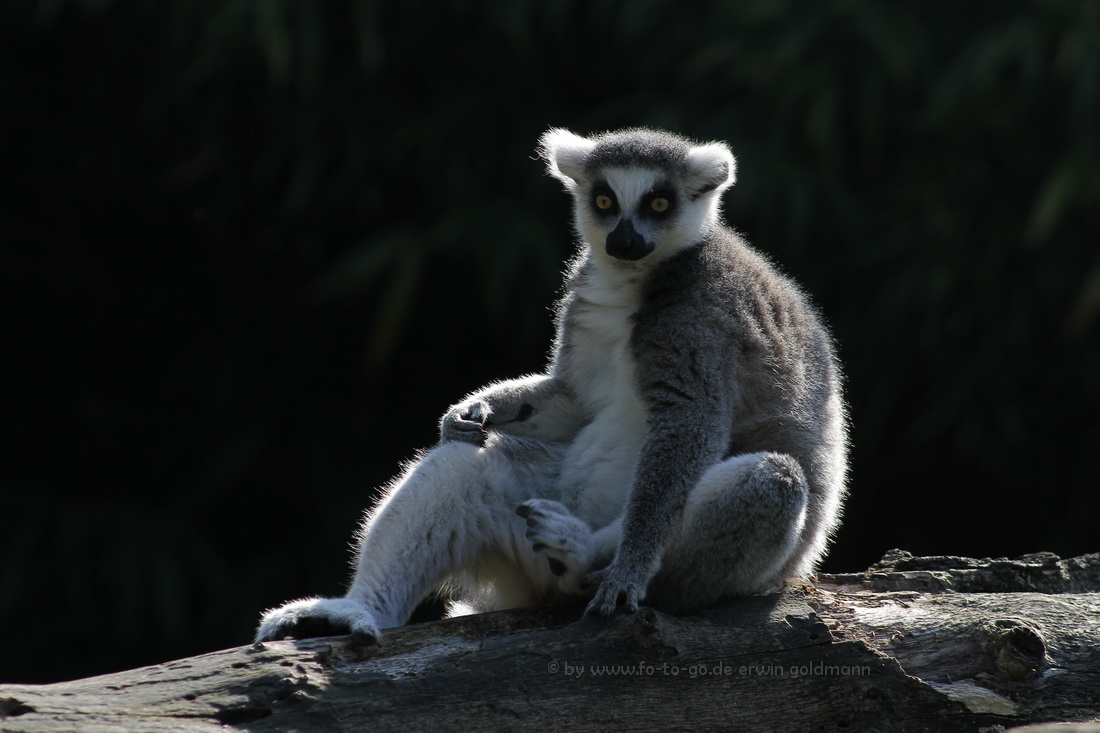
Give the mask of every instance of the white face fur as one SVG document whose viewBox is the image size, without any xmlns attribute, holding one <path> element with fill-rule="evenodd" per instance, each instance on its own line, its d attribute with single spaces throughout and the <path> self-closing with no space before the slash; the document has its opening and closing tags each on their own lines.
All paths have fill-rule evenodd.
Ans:
<svg viewBox="0 0 1100 733">
<path fill-rule="evenodd" d="M 619 266 L 632 268 L 648 266 L 698 242 L 718 220 L 721 192 L 734 182 L 735 161 L 725 144 L 694 145 L 676 136 L 646 130 L 628 131 L 587 139 L 557 128 L 544 134 L 540 145 L 550 173 L 561 180 L 574 197 L 576 228 L 596 257 Z"/>
</svg>

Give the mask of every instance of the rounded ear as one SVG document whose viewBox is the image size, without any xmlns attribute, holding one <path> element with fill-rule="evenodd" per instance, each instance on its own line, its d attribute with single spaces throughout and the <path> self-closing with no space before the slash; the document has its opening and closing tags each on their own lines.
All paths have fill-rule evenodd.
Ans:
<svg viewBox="0 0 1100 733">
<path fill-rule="evenodd" d="M 563 182 L 567 188 L 573 188 L 583 175 L 584 161 L 595 146 L 595 142 L 577 135 L 565 129 L 556 128 L 548 131 L 540 138 L 539 154 L 546 162 L 549 173 Z"/>
<path fill-rule="evenodd" d="M 733 184 L 736 178 L 736 161 L 729 148 L 722 142 L 713 142 L 691 148 L 687 156 L 688 186 L 700 195 L 716 190 L 720 191 Z"/>
</svg>

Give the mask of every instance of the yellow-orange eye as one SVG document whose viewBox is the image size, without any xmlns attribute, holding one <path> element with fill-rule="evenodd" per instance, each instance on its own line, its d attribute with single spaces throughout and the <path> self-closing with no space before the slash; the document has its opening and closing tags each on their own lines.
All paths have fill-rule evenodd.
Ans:
<svg viewBox="0 0 1100 733">
<path fill-rule="evenodd" d="M 606 210 L 611 209 L 614 203 L 611 197 L 605 194 L 600 194 L 595 197 L 595 203 L 597 207 L 602 210 Z"/>
<path fill-rule="evenodd" d="M 664 197 L 655 197 L 650 202 L 650 208 L 657 213 L 664 213 L 669 209 L 670 203 L 668 199 Z"/>
</svg>

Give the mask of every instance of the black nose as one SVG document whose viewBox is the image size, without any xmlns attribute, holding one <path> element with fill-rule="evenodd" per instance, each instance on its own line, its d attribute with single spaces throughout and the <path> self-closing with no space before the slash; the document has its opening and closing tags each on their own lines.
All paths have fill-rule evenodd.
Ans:
<svg viewBox="0 0 1100 733">
<path fill-rule="evenodd" d="M 611 233 L 607 236 L 605 249 L 608 255 L 625 261 L 636 261 L 652 252 L 655 248 L 653 244 L 646 241 L 642 235 L 635 230 L 633 224 L 629 219 L 623 218 Z"/>
</svg>

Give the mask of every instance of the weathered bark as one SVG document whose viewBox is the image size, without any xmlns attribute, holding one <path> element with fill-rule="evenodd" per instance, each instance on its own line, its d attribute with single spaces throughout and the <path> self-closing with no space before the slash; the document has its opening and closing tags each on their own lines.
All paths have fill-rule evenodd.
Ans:
<svg viewBox="0 0 1100 733">
<path fill-rule="evenodd" d="M 344 637 L 256 644 L 121 673 L 57 684 L 0 686 L 0 731 L 214 731 L 229 726 L 252 731 L 444 730 L 799 730 L 845 728 L 850 730 L 965 731 L 1051 720 L 1090 720 L 1100 714 L 1100 553 L 1063 561 L 1048 553 L 1009 560 L 919 558 L 894 551 L 865 573 L 821 576 L 815 585 L 796 586 L 780 594 L 739 600 L 699 616 L 673 617 L 648 609 L 609 620 L 580 619 L 579 605 L 518 609 L 388 630 L 379 646 L 360 647 Z"/>
</svg>

